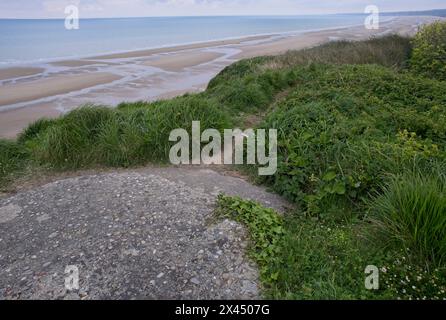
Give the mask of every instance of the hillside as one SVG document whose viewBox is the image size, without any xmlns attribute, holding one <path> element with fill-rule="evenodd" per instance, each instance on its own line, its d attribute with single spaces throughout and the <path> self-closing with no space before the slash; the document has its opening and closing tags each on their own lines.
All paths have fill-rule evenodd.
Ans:
<svg viewBox="0 0 446 320">
<path fill-rule="evenodd" d="M 218 215 L 245 224 L 253 241 L 248 251 L 259 267 L 264 297 L 298 299 L 442 299 L 446 297 L 446 199 L 446 82 L 412 71 L 412 41 L 395 35 L 361 42 L 334 42 L 318 47 L 271 57 L 261 57 L 238 62 L 228 67 L 212 80 L 205 92 L 152 103 L 122 103 L 115 110 L 104 106 L 85 106 L 55 120 L 40 120 L 26 129 L 16 141 L 0 141 L 0 181 L 6 190 L 16 177 L 43 170 L 57 171 L 112 167 L 133 167 L 156 163 L 167 163 L 170 149 L 169 134 L 175 128 L 191 128 L 192 121 L 201 121 L 201 127 L 221 130 L 235 126 L 279 129 L 279 167 L 276 176 L 258 178 L 253 167 L 237 167 L 258 183 L 265 185 L 295 204 L 296 208 L 283 216 L 258 204 L 238 198 L 220 197 Z M 382 271 L 380 290 L 372 291 L 364 288 L 364 269 L 371 264 Z"/>
</svg>

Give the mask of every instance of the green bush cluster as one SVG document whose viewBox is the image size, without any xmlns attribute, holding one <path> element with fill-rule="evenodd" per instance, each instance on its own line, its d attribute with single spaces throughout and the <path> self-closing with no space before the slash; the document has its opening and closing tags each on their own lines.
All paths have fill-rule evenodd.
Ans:
<svg viewBox="0 0 446 320">
<path fill-rule="evenodd" d="M 386 68 L 371 65 L 357 66 L 350 65 L 340 66 L 313 65 L 298 69 L 299 78 L 295 89 L 265 119 L 262 128 L 276 128 L 278 132 L 279 165 L 277 175 L 262 179 L 273 186 L 275 190 L 302 205 L 302 209 L 308 213 L 325 216 L 342 215 L 350 213 L 365 214 L 363 201 L 371 191 L 377 190 L 388 174 L 403 172 L 412 166 L 427 167 L 434 162 L 445 161 L 446 105 L 446 83 L 396 73 Z"/>
<path fill-rule="evenodd" d="M 424 26 L 416 35 L 413 41 L 413 47 L 414 45 L 411 61 L 411 66 L 414 72 L 430 77 L 436 78 L 440 80 L 446 80 L 446 22 L 442 21 L 437 21 L 437 22 Z"/>
</svg>

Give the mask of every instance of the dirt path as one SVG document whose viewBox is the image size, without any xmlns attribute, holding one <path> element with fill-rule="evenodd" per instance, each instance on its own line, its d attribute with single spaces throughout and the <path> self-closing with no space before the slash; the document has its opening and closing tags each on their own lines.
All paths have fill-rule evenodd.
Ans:
<svg viewBox="0 0 446 320">
<path fill-rule="evenodd" d="M 281 210 L 288 204 L 279 197 L 236 177 L 225 176 L 208 169 L 162 168 L 148 168 L 137 170 L 76 177 L 54 182 L 22 192 L 0 200 L 0 299 L 240 299 L 252 299 L 259 298 L 258 276 L 256 267 L 245 255 L 247 243 L 246 230 L 240 225 L 231 221 L 216 222 L 213 215 L 217 195 L 222 192 L 229 195 L 236 195 L 258 201 L 266 206 Z M 79 290 L 67 291 L 65 284 L 67 266 L 75 266 L 79 272 Z"/>
</svg>

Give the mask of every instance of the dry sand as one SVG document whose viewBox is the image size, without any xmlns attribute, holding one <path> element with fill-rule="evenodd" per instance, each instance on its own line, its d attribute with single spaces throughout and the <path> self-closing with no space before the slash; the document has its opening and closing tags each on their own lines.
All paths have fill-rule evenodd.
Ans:
<svg viewBox="0 0 446 320">
<path fill-rule="evenodd" d="M 33 82 L 9 85 L 4 85 L 0 87 L 0 106 L 15 104 L 21 102 L 34 100 L 80 90 L 94 86 L 111 82 L 120 79 L 120 77 L 116 75 L 107 73 L 86 73 L 86 74 L 63 76 L 58 76 Z M 3 120 L 3 115 L 0 116 Z"/>
<path fill-rule="evenodd" d="M 0 113 L 0 121 L 1 125 L 0 128 L 1 138 L 13 138 L 19 134 L 26 126 L 30 124 L 41 118 L 55 118 L 60 116 L 60 112 L 56 109 L 50 104 L 43 103 L 34 105 L 32 107 L 8 110 L 4 111 Z"/>
<path fill-rule="evenodd" d="M 440 18 L 426 17 L 402 17 L 389 22 L 382 23 L 380 30 L 367 30 L 361 26 L 305 33 L 294 35 L 260 36 L 232 40 L 218 41 L 173 47 L 112 54 L 93 57 L 85 59 L 60 61 L 48 64 L 48 70 L 55 66 L 60 69 L 44 74 L 42 66 L 34 67 L 0 69 L 0 137 L 12 138 L 31 122 L 41 117 L 53 117 L 87 102 L 93 102 L 113 105 L 122 101 L 152 100 L 170 97 L 190 91 L 194 92 L 205 88 L 208 81 L 226 66 L 240 59 L 263 55 L 271 55 L 314 46 L 336 39 L 360 40 L 389 33 L 412 34 L 416 32 L 418 24 L 431 22 Z M 38 74 L 42 75 L 38 77 L 23 78 L 13 81 L 16 78 Z"/>
<path fill-rule="evenodd" d="M 10 68 L 0 69 L 0 80 L 4 80 L 14 78 L 29 76 L 37 74 L 43 72 L 44 70 L 43 68 L 25 67 L 12 67 L 14 68 Z"/>
<path fill-rule="evenodd" d="M 217 59 L 218 58 L 223 56 L 224 54 L 217 53 L 213 52 L 205 52 L 194 51 L 188 52 L 175 54 L 171 54 L 160 56 L 153 60 L 145 62 L 144 65 L 155 67 L 165 70 L 173 72 L 178 72 L 186 68 L 194 66 L 203 64 Z"/>
</svg>

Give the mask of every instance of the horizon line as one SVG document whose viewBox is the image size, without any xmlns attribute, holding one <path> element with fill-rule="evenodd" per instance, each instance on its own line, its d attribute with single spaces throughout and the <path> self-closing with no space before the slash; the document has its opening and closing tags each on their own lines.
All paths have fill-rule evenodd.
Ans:
<svg viewBox="0 0 446 320">
<path fill-rule="evenodd" d="M 297 15 L 281 14 L 257 14 L 249 15 L 245 14 L 237 15 L 239 14 L 227 15 L 228 14 L 220 15 L 175 15 L 145 16 L 126 16 L 96 17 L 80 18 L 80 20 L 107 19 L 121 19 L 154 18 L 187 18 L 210 17 L 287 17 L 310 16 L 314 16 L 318 15 L 322 16 L 337 15 L 358 15 L 360 14 L 367 15 L 367 13 L 361 12 L 340 12 L 338 13 L 321 13 L 301 14 Z M 419 13 L 439 11 L 446 10 L 446 8 L 439 8 L 437 9 L 418 10 L 406 11 L 384 11 L 380 14 L 390 14 Z M 0 20 L 64 20 L 64 17 L 56 18 L 50 18 L 52 17 L 44 18 L 6 18 L 0 17 Z"/>
</svg>

